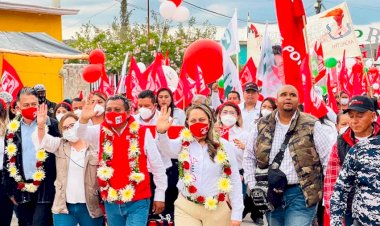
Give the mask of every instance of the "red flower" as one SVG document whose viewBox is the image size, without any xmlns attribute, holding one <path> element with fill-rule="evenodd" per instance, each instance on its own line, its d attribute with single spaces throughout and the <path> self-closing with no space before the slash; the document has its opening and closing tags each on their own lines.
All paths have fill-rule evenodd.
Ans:
<svg viewBox="0 0 380 226">
<path fill-rule="evenodd" d="M 100 194 L 102 199 L 105 200 L 107 199 L 108 193 L 105 189 L 103 192 L 102 190 Z"/>
<path fill-rule="evenodd" d="M 10 158 L 9 161 L 11 163 L 15 163 L 16 162 L 16 158 L 14 156 Z"/>
<path fill-rule="evenodd" d="M 21 190 L 25 187 L 25 183 L 21 182 L 19 182 L 18 185 L 18 189 Z"/>
<path fill-rule="evenodd" d="M 230 167 L 226 167 L 228 168 L 224 168 L 224 173 L 229 176 L 230 174 L 231 176 L 232 172 Z"/>
<path fill-rule="evenodd" d="M 105 187 L 107 184 L 107 182 L 99 179 L 98 182 L 100 187 Z"/>
<path fill-rule="evenodd" d="M 187 170 L 191 169 L 190 168 L 190 165 L 188 161 L 184 161 L 183 164 L 183 168 Z"/>
<path fill-rule="evenodd" d="M 33 181 L 33 183 L 35 186 L 39 186 L 41 183 L 41 181 Z"/>
<path fill-rule="evenodd" d="M 189 193 L 196 193 L 197 192 L 197 188 L 195 186 L 191 185 L 190 185 L 188 189 Z"/>
<path fill-rule="evenodd" d="M 218 195 L 218 200 L 219 202 L 223 202 L 225 199 L 225 194 L 221 193 Z"/>
<path fill-rule="evenodd" d="M 199 203 L 204 203 L 205 202 L 205 198 L 203 196 L 199 196 L 198 195 L 197 200 Z"/>
<path fill-rule="evenodd" d="M 107 160 L 106 163 L 106 165 L 110 167 L 111 165 L 112 167 L 112 161 L 111 160 Z"/>
<path fill-rule="evenodd" d="M 11 133 L 7 135 L 7 139 L 13 139 L 14 138 L 14 134 L 12 133 Z"/>
<path fill-rule="evenodd" d="M 183 146 L 188 147 L 190 144 L 190 142 L 186 141 L 182 143 Z"/>
<path fill-rule="evenodd" d="M 37 161 L 36 166 L 38 168 L 42 166 L 44 164 L 40 161 Z"/>
</svg>

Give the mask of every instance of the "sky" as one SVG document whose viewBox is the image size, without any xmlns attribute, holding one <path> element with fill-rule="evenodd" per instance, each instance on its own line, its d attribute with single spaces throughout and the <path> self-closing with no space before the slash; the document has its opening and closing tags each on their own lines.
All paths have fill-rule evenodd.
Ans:
<svg viewBox="0 0 380 226">
<path fill-rule="evenodd" d="M 63 16 L 63 38 L 68 39 L 78 30 L 82 24 L 89 22 L 101 28 L 107 28 L 119 14 L 120 6 L 120 2 L 115 0 L 61 0 L 61 8 L 76 9 L 80 10 L 78 14 L 73 16 Z M 186 0 L 189 2 L 200 7 L 226 15 L 232 16 L 235 8 L 238 10 L 239 28 L 245 27 L 248 13 L 250 14 L 251 21 L 265 23 L 265 22 L 276 23 L 274 0 Z M 380 10 L 380 0 L 346 0 L 350 10 L 352 19 L 355 25 L 364 25 L 374 23 L 380 23 L 380 17 L 377 15 Z M 151 10 L 158 12 L 160 3 L 158 0 L 128 0 L 129 8 L 134 10 L 131 18 L 131 22 L 146 23 L 147 14 L 146 10 L 148 1 L 149 1 Z M 190 15 L 195 17 L 198 25 L 207 20 L 213 25 L 223 27 L 228 24 L 229 19 L 221 16 L 206 12 L 185 3 L 181 3 L 189 9 Z M 3 0 L 8 2 L 21 3 L 45 6 L 51 6 L 51 0 Z M 305 10 L 308 16 L 315 14 L 314 6 L 315 0 L 303 0 Z M 323 0 L 322 3 L 326 10 L 343 2 L 342 0 Z"/>
</svg>

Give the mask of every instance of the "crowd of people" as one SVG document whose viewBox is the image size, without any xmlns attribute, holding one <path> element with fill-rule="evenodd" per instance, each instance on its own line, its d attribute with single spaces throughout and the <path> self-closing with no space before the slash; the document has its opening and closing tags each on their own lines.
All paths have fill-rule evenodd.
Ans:
<svg viewBox="0 0 380 226">
<path fill-rule="evenodd" d="M 46 225 L 67 226 L 85 225 L 144 226 L 150 221 L 171 221 L 178 226 L 238 226 L 248 214 L 256 225 L 264 225 L 266 220 L 269 226 L 352 225 L 380 225 L 380 127 L 378 123 L 378 101 L 365 95 L 349 98 L 346 92 L 338 93 L 339 113 L 330 110 L 328 114 L 318 118 L 303 112 L 297 89 L 290 85 L 281 86 L 276 97 L 263 98 L 260 102 L 260 90 L 256 83 L 248 83 L 244 86 L 243 95 L 231 90 L 225 101 L 220 100 L 216 83 L 212 87 L 210 96 L 195 95 L 190 106 L 183 110 L 175 106 L 172 91 L 166 87 L 154 92 L 146 89 L 140 93 L 135 104 L 122 95 L 108 96 L 100 91 L 93 91 L 88 97 L 68 99 L 56 104 L 47 99 L 45 87 L 39 84 L 32 88 L 24 87 L 14 101 L 9 94 L 0 93 L 0 162 L 1 181 L 0 192 L 0 226 L 9 226 L 14 212 L 20 226 L 42 226 Z"/>
</svg>

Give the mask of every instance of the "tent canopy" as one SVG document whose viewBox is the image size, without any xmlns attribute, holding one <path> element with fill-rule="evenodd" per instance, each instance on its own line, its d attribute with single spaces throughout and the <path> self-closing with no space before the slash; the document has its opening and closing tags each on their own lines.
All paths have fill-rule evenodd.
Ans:
<svg viewBox="0 0 380 226">
<path fill-rule="evenodd" d="M 57 40 L 45 33 L 39 32 L 0 32 L 0 52 L 5 53 L 9 53 L 27 56 L 44 57 L 48 58 L 69 59 L 87 59 L 89 55 L 81 53 L 77 50 L 72 48 Z"/>
</svg>

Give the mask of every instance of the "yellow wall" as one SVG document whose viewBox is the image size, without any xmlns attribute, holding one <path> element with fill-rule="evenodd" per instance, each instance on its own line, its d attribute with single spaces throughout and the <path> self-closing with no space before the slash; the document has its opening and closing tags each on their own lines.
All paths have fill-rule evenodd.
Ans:
<svg viewBox="0 0 380 226">
<path fill-rule="evenodd" d="M 51 59 L 40 57 L 30 57 L 11 54 L 6 54 L 0 53 L 1 57 L 0 65 L 2 69 L 2 58 L 4 57 L 16 70 L 22 81 L 25 86 L 33 86 L 36 84 L 40 83 L 44 84 L 47 90 L 47 98 L 52 101 L 59 102 L 63 99 L 63 78 L 60 77 L 59 72 L 63 65 L 63 60 L 57 59 Z M 51 15 L 46 15 L 26 13 L 8 11 L 0 10 L 0 31 L 31 32 L 44 32 L 61 41 L 62 39 L 61 16 Z"/>
</svg>

